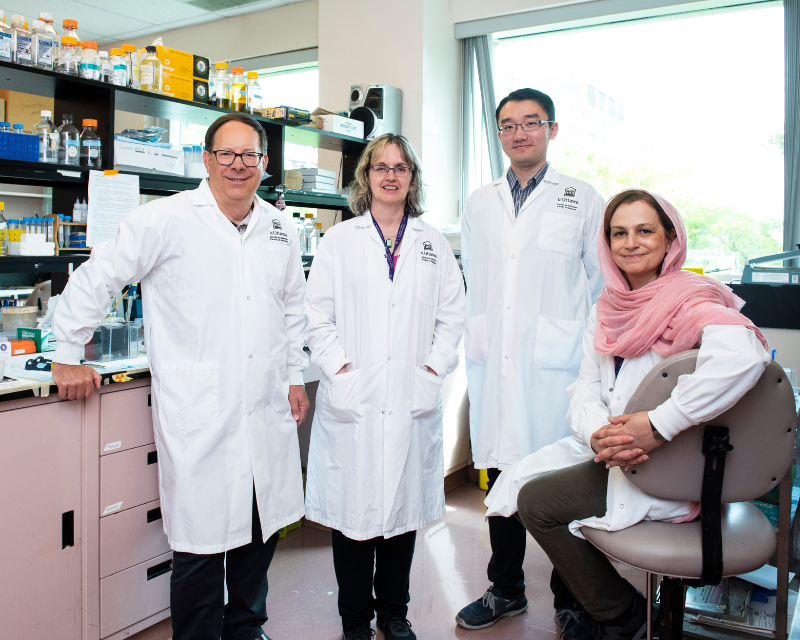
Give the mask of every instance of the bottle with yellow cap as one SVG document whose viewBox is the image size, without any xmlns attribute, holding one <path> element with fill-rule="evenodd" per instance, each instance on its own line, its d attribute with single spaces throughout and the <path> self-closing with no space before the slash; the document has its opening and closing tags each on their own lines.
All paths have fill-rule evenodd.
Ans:
<svg viewBox="0 0 800 640">
<path fill-rule="evenodd" d="M 214 93 L 211 102 L 216 106 L 227 109 L 231 109 L 231 79 L 227 71 L 227 63 L 223 62 L 219 62 L 215 64 L 214 83 Z"/>
<path fill-rule="evenodd" d="M 62 37 L 65 36 L 75 38 L 76 43 L 75 45 L 75 49 L 78 56 L 80 58 L 82 51 L 82 41 L 77 32 L 77 28 L 78 24 L 76 20 L 68 19 L 64 19 L 62 23 L 63 28 Z"/>
<path fill-rule="evenodd" d="M 72 37 L 61 37 L 61 45 L 57 62 L 56 71 L 62 73 L 73 76 L 79 76 L 79 69 L 80 58 L 76 51 L 76 40 Z"/>
<path fill-rule="evenodd" d="M 79 70 L 79 76 L 83 78 L 100 81 L 101 76 L 100 59 L 97 50 L 97 43 L 93 41 L 83 41 Z"/>
<path fill-rule="evenodd" d="M 263 103 L 263 93 L 262 88 L 258 79 L 258 72 L 252 71 L 247 73 L 247 113 L 254 114 L 261 111 Z"/>
<path fill-rule="evenodd" d="M 130 44 L 123 44 L 121 47 L 126 62 L 127 70 L 127 76 L 128 86 L 135 89 L 139 89 L 139 58 L 134 45 Z"/>
<path fill-rule="evenodd" d="M 246 112 L 247 108 L 247 83 L 245 79 L 244 72 L 242 67 L 232 67 L 233 76 L 231 82 L 231 109 L 235 111 Z"/>
<path fill-rule="evenodd" d="M 145 56 L 141 60 L 139 64 L 139 89 L 145 91 L 160 94 L 162 82 L 162 64 L 157 55 L 157 48 L 154 46 L 147 46 Z"/>
<path fill-rule="evenodd" d="M 82 123 L 83 129 L 80 136 L 80 151 L 81 165 L 99 169 L 102 165 L 101 140 L 97 132 L 97 121 L 94 119 L 83 119 Z"/>
<path fill-rule="evenodd" d="M 7 62 L 13 62 L 12 47 L 13 33 L 11 27 L 5 23 L 2 10 L 0 10 L 0 61 Z"/>
<path fill-rule="evenodd" d="M 8 240 L 9 242 L 8 228 L 8 224 L 6 219 L 3 214 L 4 210 L 4 202 L 0 202 L 0 256 L 7 256 L 9 249 Z"/>
</svg>

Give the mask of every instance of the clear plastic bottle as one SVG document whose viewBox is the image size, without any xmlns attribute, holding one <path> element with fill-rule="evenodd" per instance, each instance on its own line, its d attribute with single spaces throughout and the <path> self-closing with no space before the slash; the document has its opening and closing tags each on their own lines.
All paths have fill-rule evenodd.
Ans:
<svg viewBox="0 0 800 640">
<path fill-rule="evenodd" d="M 139 89 L 139 58 L 134 45 L 130 44 L 123 44 L 121 47 L 126 62 L 128 86 L 135 89 Z"/>
<path fill-rule="evenodd" d="M 305 242 L 305 249 L 304 253 L 307 255 L 314 255 L 316 250 L 316 242 L 318 237 L 316 232 L 317 230 L 314 221 L 314 214 L 310 213 L 306 213 L 304 222 Z"/>
<path fill-rule="evenodd" d="M 64 19 L 62 23 L 63 28 L 62 37 L 65 36 L 74 38 L 76 42 L 75 47 L 76 53 L 80 59 L 82 46 L 82 41 L 77 32 L 77 28 L 78 24 L 76 20 L 68 19 Z"/>
<path fill-rule="evenodd" d="M 79 76 L 83 78 L 99 81 L 101 78 L 101 63 L 97 51 L 97 43 L 93 41 L 82 41 L 82 50 L 79 69 Z"/>
<path fill-rule="evenodd" d="M 8 224 L 6 219 L 3 214 L 4 210 L 4 203 L 0 201 L 0 256 L 8 256 L 9 247 L 8 243 L 9 239 L 8 232 Z"/>
<path fill-rule="evenodd" d="M 33 127 L 32 133 L 39 136 L 39 162 L 48 163 L 58 163 L 57 146 L 51 150 L 51 134 L 58 131 L 51 119 L 52 115 L 51 111 L 43 109 L 40 113 L 41 117 L 40 121 Z"/>
<path fill-rule="evenodd" d="M 10 133 L 11 131 L 11 124 L 8 122 L 0 122 L 0 132 Z"/>
<path fill-rule="evenodd" d="M 158 94 L 161 94 L 162 72 L 162 64 L 156 54 L 158 49 L 154 46 L 147 46 L 145 55 L 139 64 L 139 89 L 145 91 Z"/>
<path fill-rule="evenodd" d="M 82 206 L 79 198 L 77 198 L 73 208 L 73 213 L 72 218 L 73 222 L 78 223 L 82 222 L 81 218 L 82 210 Z"/>
<path fill-rule="evenodd" d="M 214 86 L 214 94 L 212 98 L 212 105 L 227 109 L 231 108 L 230 84 L 231 80 L 227 70 L 227 63 L 221 62 L 215 63 Z"/>
<path fill-rule="evenodd" d="M 111 68 L 109 78 L 109 82 L 117 86 L 128 86 L 128 81 L 127 66 L 122 49 L 118 48 L 112 48 L 110 51 L 109 64 Z"/>
<path fill-rule="evenodd" d="M 58 157 L 59 164 L 76 165 L 80 165 L 79 142 L 79 133 L 77 129 L 73 124 L 73 118 L 72 114 L 63 114 L 62 119 L 62 124 L 58 129 L 59 138 Z"/>
<path fill-rule="evenodd" d="M 24 16 L 16 14 L 11 17 L 12 35 L 13 62 L 25 66 L 32 66 L 33 62 L 33 34 L 26 28 Z"/>
<path fill-rule="evenodd" d="M 80 220 L 84 223 L 88 223 L 88 204 L 86 198 L 84 198 L 82 203 L 81 206 L 82 211 L 81 214 L 82 220 Z"/>
<path fill-rule="evenodd" d="M 251 114 L 258 113 L 262 109 L 263 103 L 263 91 L 258 78 L 258 72 L 252 71 L 247 73 L 247 112 Z"/>
<path fill-rule="evenodd" d="M 76 42 L 75 38 L 66 36 L 61 38 L 61 44 L 57 61 L 56 70 L 61 73 L 73 76 L 79 76 L 79 70 L 80 58 L 76 50 Z"/>
<path fill-rule="evenodd" d="M 24 134 L 24 125 L 20 124 L 13 124 L 12 127 L 12 133 L 19 134 Z"/>
<path fill-rule="evenodd" d="M 102 156 L 101 141 L 97 131 L 97 121 L 94 119 L 84 119 L 82 123 L 83 129 L 80 137 L 81 147 L 81 165 L 99 169 L 102 165 Z"/>
<path fill-rule="evenodd" d="M 32 31 L 33 35 L 33 65 L 37 68 L 52 71 L 55 67 L 58 48 L 57 40 L 45 31 L 45 23 L 39 19 L 33 22 L 33 27 Z"/>
<path fill-rule="evenodd" d="M 109 59 L 109 51 L 98 51 L 98 55 L 100 62 L 100 79 L 102 82 L 109 83 L 112 68 Z"/>
<path fill-rule="evenodd" d="M 232 70 L 233 75 L 231 81 L 231 109 L 240 112 L 245 112 L 247 109 L 247 84 L 242 67 L 233 67 Z"/>
<path fill-rule="evenodd" d="M 38 20 L 42 21 L 45 25 L 44 32 L 55 41 L 55 49 L 53 52 L 53 57 L 54 65 L 57 58 L 60 40 L 60 37 L 53 25 L 54 21 L 51 12 L 40 12 L 38 15 Z"/>
<path fill-rule="evenodd" d="M 299 241 L 299 245 L 301 249 L 301 253 L 305 254 L 306 252 L 305 231 L 304 220 L 301 216 L 300 212 L 294 212 L 292 220 L 294 224 L 296 230 L 298 234 Z"/>
<path fill-rule="evenodd" d="M 5 22 L 3 18 L 3 11 L 0 9 L 0 61 L 9 62 L 13 62 L 13 50 L 12 48 L 13 32 L 12 28 L 7 24 Z"/>
</svg>

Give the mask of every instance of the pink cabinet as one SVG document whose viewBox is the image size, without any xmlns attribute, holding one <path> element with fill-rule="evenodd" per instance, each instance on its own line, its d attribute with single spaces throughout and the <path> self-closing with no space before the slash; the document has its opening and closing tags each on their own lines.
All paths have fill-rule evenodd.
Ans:
<svg viewBox="0 0 800 640">
<path fill-rule="evenodd" d="M 100 455 L 104 456 L 109 454 L 154 443 L 150 389 L 149 385 L 125 390 L 102 394 L 100 401 Z"/>
<path fill-rule="evenodd" d="M 102 579 L 170 551 L 166 536 L 163 531 L 163 522 L 159 502 L 155 501 L 100 519 L 100 575 Z"/>
<path fill-rule="evenodd" d="M 100 459 L 100 511 L 99 516 L 104 517 L 121 510 L 128 509 L 159 498 L 157 453 L 155 445 L 149 445 L 104 456 Z"/>
</svg>

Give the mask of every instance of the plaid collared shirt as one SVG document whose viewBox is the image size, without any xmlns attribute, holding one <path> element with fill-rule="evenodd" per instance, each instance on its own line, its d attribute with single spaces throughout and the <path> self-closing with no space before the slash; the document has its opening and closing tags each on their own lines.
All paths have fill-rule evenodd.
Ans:
<svg viewBox="0 0 800 640">
<path fill-rule="evenodd" d="M 251 206 L 251 210 L 238 226 L 235 222 L 231 221 L 234 227 L 236 227 L 240 234 L 240 235 L 244 235 L 244 234 L 251 219 L 252 215 L 253 208 Z"/>
<path fill-rule="evenodd" d="M 549 167 L 549 162 L 546 162 L 540 171 L 532 178 L 528 182 L 527 186 L 523 189 L 511 168 L 507 171 L 507 177 L 515 207 L 515 215 L 518 215 L 521 207 L 529 196 L 540 183 L 543 179 Z"/>
</svg>

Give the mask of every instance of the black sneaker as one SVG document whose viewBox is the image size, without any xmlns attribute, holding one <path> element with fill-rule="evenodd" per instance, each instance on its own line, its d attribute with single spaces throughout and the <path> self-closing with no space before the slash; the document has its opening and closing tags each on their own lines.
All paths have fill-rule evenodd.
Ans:
<svg viewBox="0 0 800 640">
<path fill-rule="evenodd" d="M 382 631 L 387 640 L 416 640 L 416 635 L 411 629 L 411 623 L 405 617 L 398 614 L 390 617 L 381 623 L 381 617 L 378 617 L 377 627 Z"/>
<path fill-rule="evenodd" d="M 375 632 L 371 627 L 369 622 L 366 622 L 353 625 L 343 630 L 342 636 L 342 640 L 370 640 L 375 636 Z"/>
<path fill-rule="evenodd" d="M 516 599 L 506 599 L 501 597 L 499 589 L 493 586 L 485 592 L 482 598 L 477 600 L 460 611 L 456 617 L 457 625 L 467 629 L 480 629 L 494 625 L 500 618 L 521 614 L 528 608 L 527 598 L 523 595 Z"/>
<path fill-rule="evenodd" d="M 578 602 L 555 609 L 555 620 L 561 629 L 559 637 L 569 640 L 599 640 L 599 626 Z"/>
<path fill-rule="evenodd" d="M 600 640 L 647 640 L 647 601 L 644 595 L 631 585 L 634 596 L 634 602 L 632 611 L 615 619 L 599 624 Z M 657 605 L 653 604 L 652 620 L 652 628 L 655 636 L 659 628 L 658 615 L 659 610 Z"/>
</svg>

